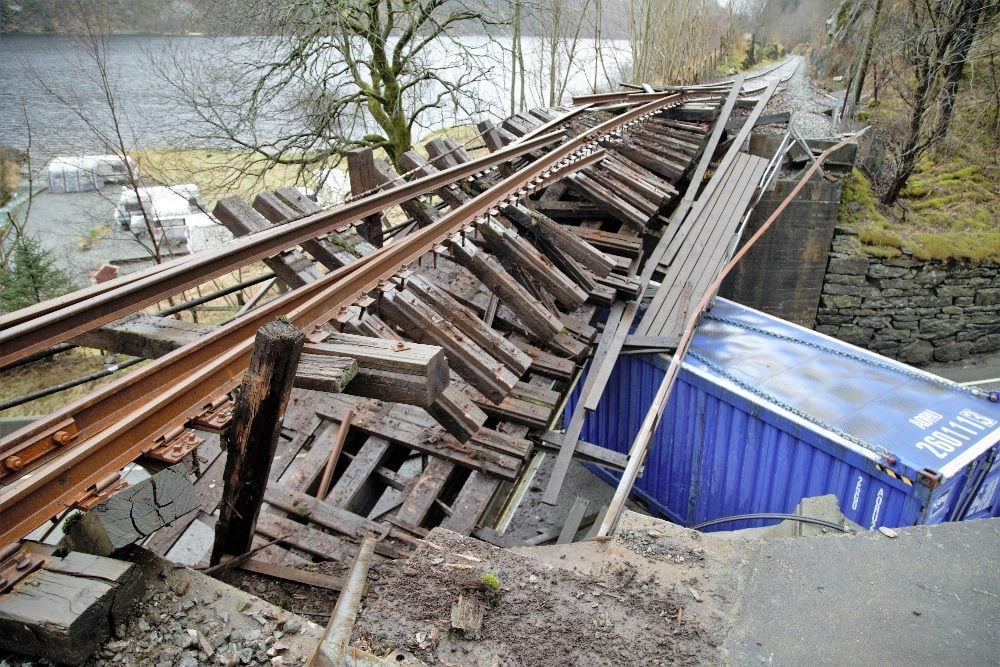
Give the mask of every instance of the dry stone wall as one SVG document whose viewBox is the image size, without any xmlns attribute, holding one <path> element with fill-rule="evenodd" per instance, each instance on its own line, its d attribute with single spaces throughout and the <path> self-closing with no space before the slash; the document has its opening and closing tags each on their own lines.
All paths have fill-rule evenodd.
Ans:
<svg viewBox="0 0 1000 667">
<path fill-rule="evenodd" d="M 875 258 L 862 252 L 852 229 L 836 227 L 816 321 L 816 330 L 893 358 L 916 365 L 932 362 L 949 362 L 1000 350 L 1000 265 L 953 262 L 923 261 L 904 255 L 893 258 Z"/>
</svg>

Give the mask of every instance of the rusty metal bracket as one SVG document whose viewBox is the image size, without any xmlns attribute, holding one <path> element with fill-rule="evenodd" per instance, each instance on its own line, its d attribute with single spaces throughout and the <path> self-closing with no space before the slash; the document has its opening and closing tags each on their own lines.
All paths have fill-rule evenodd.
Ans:
<svg viewBox="0 0 1000 667">
<path fill-rule="evenodd" d="M 190 427 L 213 433 L 222 433 L 228 425 L 231 420 L 234 408 L 234 403 L 227 392 L 212 399 L 212 401 L 204 406 L 203 412 L 188 422 Z"/>
<path fill-rule="evenodd" d="M 16 448 L 4 452 L 0 469 L 0 479 L 9 475 L 18 473 L 34 461 L 45 456 L 52 451 L 70 444 L 77 437 L 78 430 L 75 421 L 71 418 L 67 418 L 39 432 Z"/>
<path fill-rule="evenodd" d="M 18 543 L 12 543 L 0 550 L 0 593 L 5 593 L 12 589 L 15 585 L 26 578 L 32 573 L 47 564 L 47 559 L 41 555 L 32 553 L 25 549 Z"/>
<path fill-rule="evenodd" d="M 85 493 L 80 496 L 72 503 L 72 507 L 86 512 L 92 509 L 112 496 L 130 486 L 131 485 L 116 472 L 106 477 L 96 484 L 90 486 Z"/>
<path fill-rule="evenodd" d="M 192 451 L 206 441 L 193 432 L 182 427 L 178 427 L 157 438 L 153 447 L 144 452 L 145 456 L 156 460 L 165 462 L 172 465 L 178 463 Z"/>
</svg>

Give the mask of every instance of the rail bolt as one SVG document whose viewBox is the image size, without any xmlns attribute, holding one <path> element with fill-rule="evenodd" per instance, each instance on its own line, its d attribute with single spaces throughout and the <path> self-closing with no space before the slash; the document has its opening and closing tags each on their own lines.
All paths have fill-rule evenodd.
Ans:
<svg viewBox="0 0 1000 667">
<path fill-rule="evenodd" d="M 52 438 L 54 442 L 58 445 L 64 446 L 68 444 L 72 441 L 72 436 L 69 432 L 64 430 L 60 430 L 55 433 Z"/>
<path fill-rule="evenodd" d="M 5 461 L 5 466 L 12 471 L 17 471 L 21 470 L 24 466 L 24 461 L 20 457 L 16 456 L 9 456 Z"/>
</svg>

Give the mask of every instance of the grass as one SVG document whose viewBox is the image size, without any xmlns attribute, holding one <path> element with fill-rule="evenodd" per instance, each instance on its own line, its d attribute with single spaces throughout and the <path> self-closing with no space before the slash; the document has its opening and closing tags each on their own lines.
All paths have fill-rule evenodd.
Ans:
<svg viewBox="0 0 1000 667">
<path fill-rule="evenodd" d="M 203 204 L 210 210 L 219 199 L 235 195 L 250 200 L 259 192 L 299 185 L 312 185 L 313 170 L 304 170 L 297 165 L 278 165 L 266 171 L 249 152 L 206 149 L 182 148 L 161 148 L 137 151 L 132 155 L 139 165 L 141 174 L 158 182 L 170 184 L 193 183 L 198 186 Z M 329 168 L 337 166 L 331 161 Z"/>
<path fill-rule="evenodd" d="M 314 165 L 305 170 L 298 165 L 280 165 L 264 170 L 258 159 L 248 152 L 229 150 L 186 148 L 158 148 L 136 151 L 132 155 L 139 165 L 142 176 L 167 184 L 193 183 L 198 187 L 203 203 L 209 211 L 219 199 L 234 195 L 250 200 L 260 192 L 295 186 L 314 186 L 314 172 L 321 168 L 334 168 L 346 170 L 346 160 L 332 158 L 322 165 Z M 462 145 L 469 143 L 474 147 L 481 144 L 478 131 L 474 125 L 461 125 L 429 133 L 414 144 L 421 153 L 424 144 L 434 139 L 449 138 Z M 476 157 L 487 152 L 484 148 L 468 151 Z M 386 158 L 383 150 L 375 150 L 375 158 Z"/>
<path fill-rule="evenodd" d="M 75 349 L 32 364 L 0 373 L 0 400 L 8 400 L 97 372 L 103 368 L 103 354 L 94 350 Z M 138 364 L 125 371 L 101 378 L 0 412 L 0 417 L 13 417 L 47 415 L 69 403 L 76 400 L 142 366 Z"/>
</svg>

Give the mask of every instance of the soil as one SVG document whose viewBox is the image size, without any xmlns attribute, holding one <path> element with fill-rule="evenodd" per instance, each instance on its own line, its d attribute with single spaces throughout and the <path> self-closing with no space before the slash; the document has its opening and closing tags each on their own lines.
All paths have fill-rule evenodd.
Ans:
<svg viewBox="0 0 1000 667">
<path fill-rule="evenodd" d="M 373 579 L 353 636 L 352 645 L 404 665 L 658 665 L 719 663 L 723 630 L 721 610 L 731 606 L 732 568 L 724 567 L 729 555 L 707 557 L 695 533 L 631 513 L 624 518 L 618 539 L 509 551 L 437 528 L 408 560 L 373 565 Z M 485 609 L 481 638 L 475 640 L 451 628 L 451 608 L 460 596 L 477 601 Z M 500 592 L 494 595 L 482 581 L 491 572 L 500 581 Z"/>
</svg>

